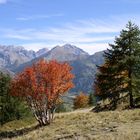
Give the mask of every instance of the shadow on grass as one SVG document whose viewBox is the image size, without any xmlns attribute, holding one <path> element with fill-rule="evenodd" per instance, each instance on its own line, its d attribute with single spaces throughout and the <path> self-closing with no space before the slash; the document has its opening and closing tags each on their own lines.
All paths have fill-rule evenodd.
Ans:
<svg viewBox="0 0 140 140">
<path fill-rule="evenodd" d="M 5 138 L 10 138 L 18 136 L 21 136 L 30 132 L 39 128 L 40 128 L 40 125 L 37 125 L 30 127 L 17 130 L 8 131 L 0 132 L 0 139 Z"/>
</svg>

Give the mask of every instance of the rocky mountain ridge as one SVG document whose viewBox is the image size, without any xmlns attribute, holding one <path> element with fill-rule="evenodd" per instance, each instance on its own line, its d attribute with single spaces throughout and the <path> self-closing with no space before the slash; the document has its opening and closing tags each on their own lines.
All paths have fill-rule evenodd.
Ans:
<svg viewBox="0 0 140 140">
<path fill-rule="evenodd" d="M 30 66 L 34 63 L 38 61 L 40 59 L 50 60 L 54 59 L 63 62 L 65 61 L 69 63 L 73 68 L 72 72 L 75 76 L 74 82 L 75 86 L 76 87 L 70 91 L 73 92 L 78 92 L 82 91 L 87 93 L 91 91 L 92 87 L 97 71 L 96 65 L 100 65 L 104 63 L 104 61 L 103 52 L 98 52 L 93 55 L 89 55 L 88 53 L 77 47 L 73 45 L 67 44 L 66 44 L 62 46 L 57 46 L 50 50 L 49 51 L 46 47 L 42 49 L 37 52 L 33 51 L 29 51 L 23 48 L 24 47 L 4 46 L 0 46 L 0 70 L 3 71 L 7 72 L 11 74 L 20 72 L 26 67 Z"/>
</svg>

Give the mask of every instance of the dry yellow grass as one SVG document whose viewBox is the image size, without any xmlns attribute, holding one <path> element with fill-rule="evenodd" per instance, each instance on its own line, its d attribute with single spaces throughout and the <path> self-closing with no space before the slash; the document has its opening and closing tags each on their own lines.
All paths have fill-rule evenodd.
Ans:
<svg viewBox="0 0 140 140">
<path fill-rule="evenodd" d="M 66 140 L 64 139 L 73 140 L 140 140 L 140 108 L 135 110 L 116 111 L 104 112 L 96 113 L 84 111 L 62 114 L 58 114 L 55 119 L 53 123 L 49 126 L 43 127 L 28 133 L 28 134 L 14 138 L 12 139 L 15 140 Z"/>
</svg>

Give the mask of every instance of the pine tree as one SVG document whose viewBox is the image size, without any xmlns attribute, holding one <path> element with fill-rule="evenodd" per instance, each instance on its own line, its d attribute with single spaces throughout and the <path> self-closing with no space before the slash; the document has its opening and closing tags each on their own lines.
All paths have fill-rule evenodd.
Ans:
<svg viewBox="0 0 140 140">
<path fill-rule="evenodd" d="M 99 72 L 96 79 L 95 86 L 95 95 L 103 99 L 104 99 L 108 98 L 113 99 L 114 105 L 115 107 L 116 102 L 120 95 L 121 94 L 126 93 L 129 95 L 130 99 L 130 107 L 134 107 L 134 102 L 133 100 L 135 95 L 139 96 L 139 89 L 140 79 L 139 81 L 140 75 L 140 31 L 138 27 L 130 22 L 128 22 L 127 26 L 126 24 L 126 29 L 122 30 L 119 37 L 116 37 L 114 44 L 110 44 L 111 49 L 108 49 L 105 53 L 105 64 L 102 66 L 98 67 Z"/>
<path fill-rule="evenodd" d="M 136 93 L 138 97 L 140 93 L 139 90 L 140 79 L 139 81 L 140 75 L 140 31 L 138 27 L 130 22 L 127 25 L 127 29 L 122 31 L 122 40 L 121 40 L 124 44 L 125 47 L 121 50 L 124 51 L 124 56 L 123 54 L 124 59 L 122 60 L 120 60 L 120 66 L 123 67 L 124 71 L 128 72 L 127 73 L 127 77 L 125 77 L 125 84 L 127 85 L 126 89 L 130 97 L 130 106 L 133 107 L 134 107 L 134 103 L 133 98 L 134 100 L 134 94 Z"/>
</svg>

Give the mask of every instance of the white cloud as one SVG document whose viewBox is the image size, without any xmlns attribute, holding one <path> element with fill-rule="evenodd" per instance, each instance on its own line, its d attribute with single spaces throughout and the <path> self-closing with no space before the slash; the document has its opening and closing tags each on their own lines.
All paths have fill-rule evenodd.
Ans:
<svg viewBox="0 0 140 140">
<path fill-rule="evenodd" d="M 0 4 L 4 4 L 7 3 L 7 0 L 0 0 Z"/>
<path fill-rule="evenodd" d="M 25 40 L 30 40 L 30 38 L 26 36 L 15 34 L 16 35 L 12 34 L 8 34 L 8 35 L 5 36 L 9 38 L 14 38 L 12 39 L 16 38 L 14 39 Z"/>
<path fill-rule="evenodd" d="M 22 43 L 21 45 L 25 47 L 27 49 L 32 49 L 36 51 L 39 49 L 44 47 L 51 48 L 57 45 L 62 45 L 68 43 L 75 45 L 81 48 L 91 54 L 92 54 L 98 51 L 104 50 L 107 48 L 108 44 L 108 42 L 112 41 L 114 38 L 115 37 L 109 34 L 116 33 L 119 31 L 119 26 L 110 26 L 110 24 L 105 25 L 102 23 L 97 22 L 92 20 L 87 20 L 89 21 L 78 21 L 74 23 L 68 24 L 63 25 L 63 27 L 53 27 L 40 30 L 35 29 L 11 30 L 7 30 L 6 34 L 5 32 L 5 37 L 22 41 L 27 41 L 27 43 Z"/>
<path fill-rule="evenodd" d="M 110 48 L 109 47 L 108 43 L 94 43 L 90 44 L 86 45 L 88 44 L 75 44 L 75 45 L 80 47 L 82 49 L 90 54 L 94 54 L 96 52 L 102 51 L 108 49 L 106 48 Z"/>
<path fill-rule="evenodd" d="M 140 23 L 140 16 L 136 15 L 123 15 L 119 16 L 113 16 L 105 20 L 90 19 L 86 20 L 79 20 L 72 23 L 66 23 L 61 26 L 57 27 L 53 27 L 38 29 L 24 29 L 20 30 L 16 29 L 11 29 L 1 30 L 2 33 L 4 38 L 13 39 L 17 41 L 19 40 L 24 43 L 20 44 L 24 46 L 28 49 L 32 49 L 37 51 L 39 49 L 44 47 L 48 47 L 51 48 L 57 45 L 62 45 L 66 43 L 70 43 L 79 47 L 83 49 L 91 54 L 98 51 L 103 50 L 104 50 L 108 47 L 108 43 L 112 43 L 112 42 L 121 29 L 125 27 L 125 25 L 128 21 L 128 20 L 132 19 L 132 21 L 139 25 Z"/>
<path fill-rule="evenodd" d="M 106 48 L 110 48 L 109 47 L 108 43 L 97 43 L 87 44 L 89 45 L 85 44 L 75 43 L 73 44 L 72 42 L 72 45 L 74 45 L 82 49 L 90 54 L 94 54 L 96 52 L 102 51 L 108 49 Z M 45 43 L 35 43 L 23 44 L 19 44 L 21 45 L 28 50 L 32 50 L 37 51 L 42 48 L 46 48 L 50 49 L 56 46 L 57 45 L 61 46 L 65 44 L 63 43 L 59 43 L 57 44 L 53 43 L 49 44 L 44 42 Z"/>
<path fill-rule="evenodd" d="M 46 44 L 48 43 L 41 43 L 43 42 L 39 43 L 41 42 L 37 43 L 33 43 L 21 44 L 22 46 L 28 50 L 32 50 L 37 51 L 42 48 L 46 48 L 50 49 L 55 46 L 51 45 Z"/>
<path fill-rule="evenodd" d="M 16 18 L 16 20 L 22 21 L 35 20 L 42 19 L 46 19 L 54 17 L 60 17 L 64 15 L 60 13 L 59 14 L 45 15 L 39 15 L 25 16 Z"/>
<path fill-rule="evenodd" d="M 47 40 L 57 41 L 70 42 L 85 42 L 89 43 L 99 41 L 112 40 L 113 38 L 113 36 L 109 35 L 101 35 L 104 33 L 108 34 L 109 33 L 113 33 L 118 32 L 120 28 L 117 26 L 103 25 L 96 23 L 96 24 L 91 21 L 89 21 L 86 23 L 79 21 L 81 22 L 77 22 L 74 24 L 67 25 L 67 24 L 63 26 L 65 27 L 61 27 L 53 28 L 55 27 L 38 30 L 36 29 L 30 29 L 16 30 L 18 29 L 12 30 L 8 30 L 4 31 L 5 33 L 5 37 L 10 38 L 28 40 L 42 40 L 40 41 Z M 96 34 L 100 34 L 100 36 L 96 36 Z"/>
</svg>

